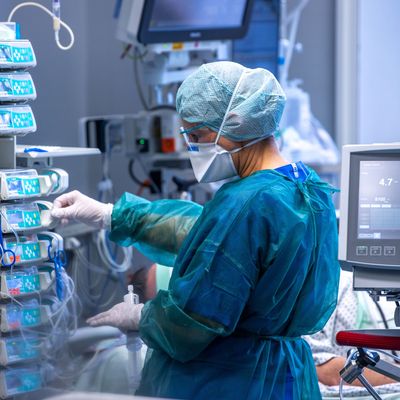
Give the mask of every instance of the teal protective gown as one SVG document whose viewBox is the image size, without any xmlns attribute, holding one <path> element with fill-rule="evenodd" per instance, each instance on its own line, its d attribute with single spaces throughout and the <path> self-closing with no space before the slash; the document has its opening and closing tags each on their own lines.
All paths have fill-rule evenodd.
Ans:
<svg viewBox="0 0 400 400">
<path fill-rule="evenodd" d="M 337 233 L 335 213 L 331 198 L 332 188 L 322 182 L 316 174 L 299 163 L 304 179 L 298 179 L 275 170 L 263 170 L 244 178 L 224 185 L 204 208 L 189 202 L 168 200 L 150 202 L 126 193 L 115 206 L 113 211 L 111 239 L 123 245 L 135 244 L 148 256 L 161 263 L 175 263 L 168 291 L 160 291 L 153 300 L 146 303 L 143 309 L 140 325 L 141 337 L 150 348 L 137 394 L 182 399 L 306 399 L 315 400 L 320 398 L 315 369 L 309 346 L 301 337 L 322 329 L 336 305 L 339 270 L 337 259 Z"/>
</svg>

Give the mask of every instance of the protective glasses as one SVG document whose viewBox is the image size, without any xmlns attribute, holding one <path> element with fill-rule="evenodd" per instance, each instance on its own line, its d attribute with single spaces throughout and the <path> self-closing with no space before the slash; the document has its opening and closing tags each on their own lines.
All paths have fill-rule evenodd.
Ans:
<svg viewBox="0 0 400 400">
<path fill-rule="evenodd" d="M 180 127 L 180 133 L 183 137 L 188 147 L 188 150 L 191 151 L 198 151 L 198 150 L 197 146 L 193 145 L 195 144 L 189 140 L 189 136 L 191 133 L 207 126 L 203 123 L 201 123 L 187 129 L 183 128 L 185 127 Z"/>
</svg>

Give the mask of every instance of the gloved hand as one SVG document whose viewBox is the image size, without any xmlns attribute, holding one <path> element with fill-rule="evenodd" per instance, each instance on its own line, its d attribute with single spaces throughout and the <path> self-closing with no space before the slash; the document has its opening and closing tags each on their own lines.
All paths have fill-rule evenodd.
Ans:
<svg viewBox="0 0 400 400">
<path fill-rule="evenodd" d="M 122 330 L 138 330 L 141 313 L 144 304 L 132 304 L 124 302 L 117 304 L 110 309 L 104 312 L 98 314 L 90 318 L 86 321 L 90 326 L 94 326 L 107 325 L 116 327 Z"/>
<path fill-rule="evenodd" d="M 51 216 L 54 218 L 61 219 L 63 223 L 73 220 L 85 223 L 95 228 L 103 229 L 111 229 L 111 217 L 113 206 L 112 204 L 105 204 L 97 201 L 75 190 L 71 192 L 62 195 L 55 199 L 53 203 L 53 207 L 51 211 Z"/>
</svg>

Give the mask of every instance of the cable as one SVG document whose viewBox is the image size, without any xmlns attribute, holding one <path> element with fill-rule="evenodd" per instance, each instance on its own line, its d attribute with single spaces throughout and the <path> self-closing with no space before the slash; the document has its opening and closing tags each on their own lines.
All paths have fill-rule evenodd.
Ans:
<svg viewBox="0 0 400 400">
<path fill-rule="evenodd" d="M 0 250 L 1 254 L 0 261 L 0 265 L 4 267 L 8 267 L 13 268 L 15 264 L 16 259 L 16 255 L 15 254 L 12 250 L 3 248 L 3 245 L 0 245 Z M 10 254 L 9 257 L 12 261 L 10 263 L 6 264 L 3 262 L 3 259 L 6 254 Z"/>
<path fill-rule="evenodd" d="M 85 372 L 102 364 L 104 358 L 108 358 L 110 352 L 114 350 L 117 346 L 121 346 L 121 338 L 117 338 L 110 343 L 108 349 L 103 349 L 100 345 L 96 350 L 91 358 L 81 366 L 82 364 L 81 360 L 76 360 L 70 359 L 68 365 L 72 371 L 70 374 L 57 372 L 56 376 L 61 379 L 76 379 L 77 377 Z M 76 366 L 78 368 L 73 368 Z"/>
<path fill-rule="evenodd" d="M 16 11 L 22 7 L 31 6 L 39 8 L 45 12 L 53 18 L 53 27 L 55 35 L 55 40 L 58 47 L 62 50 L 67 50 L 71 49 L 74 43 L 75 39 L 74 34 L 71 28 L 52 12 L 44 6 L 38 3 L 34 2 L 24 2 L 14 7 L 10 13 L 8 17 L 7 22 L 11 22 L 12 19 Z M 59 40 L 59 34 L 60 26 L 64 27 L 70 35 L 70 43 L 66 46 L 62 45 Z M 60 2 L 55 2 L 58 3 Z"/>
<path fill-rule="evenodd" d="M 133 252 L 131 247 L 121 247 L 124 257 L 121 263 L 116 262 L 114 258 L 111 254 L 107 245 L 108 238 L 107 237 L 107 232 L 105 229 L 101 229 L 97 237 L 97 248 L 100 256 L 102 260 L 105 264 L 109 266 L 109 268 L 117 272 L 126 272 L 132 265 L 132 258 Z"/>
<path fill-rule="evenodd" d="M 56 274 L 56 278 L 48 288 L 54 287 L 54 282 L 56 282 L 56 291 L 58 298 L 54 298 L 54 296 L 45 295 L 42 300 L 42 294 L 40 290 L 34 293 L 38 295 L 38 299 L 33 299 L 39 308 L 43 305 L 43 300 L 50 299 L 53 307 L 59 305 L 58 309 L 51 315 L 49 315 L 49 320 L 53 328 L 52 333 L 57 332 L 58 337 L 62 332 L 68 332 L 68 335 L 71 334 L 71 330 L 77 330 L 77 320 L 79 301 L 75 295 L 75 287 L 73 281 L 66 273 L 62 266 L 65 265 L 65 258 L 61 251 L 58 249 L 53 258 L 50 252 L 50 247 L 48 250 L 50 260 L 54 259 L 55 265 L 54 270 Z M 12 302 L 17 304 L 21 307 L 29 306 L 29 303 L 19 301 L 12 296 L 6 295 L 10 298 Z M 17 247 L 19 242 L 18 235 L 9 223 L 6 216 L 2 213 L 1 215 L 6 222 L 17 239 Z M 30 331 L 32 329 L 25 327 L 21 327 L 21 335 L 23 336 L 24 332 Z M 59 291 L 59 287 L 65 289 L 65 296 L 60 295 Z M 58 315 L 54 323 L 52 318 Z M 59 298 L 64 298 L 64 301 L 59 301 Z M 71 327 L 68 321 L 72 321 L 72 325 Z M 36 273 L 40 272 L 35 268 Z M 61 326 L 61 333 L 58 328 Z M 60 267 L 57 270 L 57 265 Z M 69 309 L 71 307 L 71 312 Z"/>
<path fill-rule="evenodd" d="M 162 194 L 162 190 L 156 185 L 149 172 L 146 168 L 139 154 L 138 153 L 136 158 L 145 174 L 148 178 L 149 183 L 154 191 L 155 193 L 159 193 L 161 198 Z"/>
<path fill-rule="evenodd" d="M 145 98 L 141 84 L 139 77 L 138 65 L 137 60 L 138 62 L 138 50 L 136 46 L 135 48 L 135 57 L 133 60 L 134 73 L 134 77 L 137 88 L 137 89 L 141 103 L 143 107 L 146 111 L 150 110 L 149 106 Z"/>
<path fill-rule="evenodd" d="M 128 44 L 125 46 L 124 47 L 122 54 L 121 52 L 120 59 L 126 58 L 124 57 L 128 56 L 129 58 L 129 52 L 132 47 L 132 44 Z"/>
<path fill-rule="evenodd" d="M 100 181 L 97 186 L 98 188 L 98 200 L 104 203 L 113 202 L 114 200 L 114 194 L 113 183 L 110 175 L 109 168 L 111 153 L 111 149 L 108 149 L 109 145 L 108 143 L 106 152 L 102 154 L 102 177 Z"/>
<path fill-rule="evenodd" d="M 116 262 L 115 257 L 111 253 L 108 244 L 108 240 L 105 230 L 100 230 L 97 235 L 96 240 L 97 251 L 105 265 L 108 266 L 111 271 L 122 272 L 126 272 L 131 267 L 132 261 L 132 248 L 122 248 L 123 256 L 123 261 L 120 263 Z M 114 197 L 112 180 L 110 176 L 109 167 L 111 152 L 112 149 L 110 144 L 110 140 L 107 139 L 105 153 L 103 154 L 102 173 L 102 178 L 98 185 L 99 195 L 99 200 L 103 202 L 114 201 Z M 109 138 L 110 134 L 105 136 Z"/>
<path fill-rule="evenodd" d="M 340 379 L 339 390 L 339 396 L 340 400 L 344 400 L 343 391 L 343 386 L 344 382 L 343 378 Z"/>
<path fill-rule="evenodd" d="M 139 60 L 143 60 L 146 55 L 147 55 L 148 51 L 147 49 L 141 54 L 138 55 L 138 56 L 130 54 L 130 50 L 131 50 L 133 46 L 132 44 L 128 44 L 123 46 L 123 50 L 120 56 L 120 59 L 124 59 L 125 57 L 131 60 L 135 60 L 135 59 Z"/>
<path fill-rule="evenodd" d="M 96 266 L 89 262 L 86 257 L 82 254 L 82 250 L 77 250 L 73 254 L 72 277 L 77 287 L 77 291 L 80 297 L 83 301 L 88 302 L 92 307 L 97 306 L 98 297 L 92 294 L 92 287 L 98 287 L 101 283 L 105 275 L 107 277 L 109 272 L 105 266 L 101 267 Z M 78 263 L 83 263 L 88 273 L 83 275 L 82 271 L 82 267 Z M 97 272 L 92 276 L 90 273 L 94 271 Z"/>
<path fill-rule="evenodd" d="M 135 162 L 134 158 L 129 161 L 128 170 L 128 172 L 131 179 L 137 184 L 142 187 L 147 187 L 150 185 L 144 181 L 139 180 L 134 173 L 133 167 Z"/>
<path fill-rule="evenodd" d="M 71 267 L 71 274 L 76 286 L 76 291 L 80 299 L 91 307 L 96 308 L 105 308 L 111 305 L 114 300 L 114 296 L 109 296 L 107 300 L 101 302 L 103 292 L 98 295 L 93 295 L 92 290 L 103 285 L 105 281 L 109 281 L 112 277 L 110 269 L 106 266 L 100 267 L 90 262 L 82 253 L 83 253 L 82 249 L 77 249 L 72 252 L 73 256 L 73 259 Z M 96 272 L 96 274 L 90 279 L 90 283 L 85 277 L 85 274 L 82 274 L 82 267 L 78 265 L 78 262 L 83 263 L 88 270 Z M 110 294 L 113 291 L 109 291 Z"/>
<path fill-rule="evenodd" d="M 111 253 L 108 244 L 108 239 L 106 234 L 106 230 L 100 230 L 97 235 L 96 240 L 97 251 L 105 265 L 108 266 L 111 271 L 122 272 L 126 272 L 131 267 L 132 261 L 132 256 L 133 252 L 131 247 L 122 248 L 123 260 L 121 263 L 116 262 L 115 258 Z M 106 150 L 103 156 L 102 179 L 98 184 L 99 194 L 99 200 L 103 202 L 110 201 L 114 201 L 113 188 L 112 180 L 110 176 L 109 167 L 111 147 L 108 140 Z"/>
<path fill-rule="evenodd" d="M 56 290 L 57 296 L 59 300 L 63 300 L 64 294 L 64 284 L 62 275 L 64 271 L 64 267 L 66 264 L 66 255 L 64 250 L 58 250 L 54 251 L 54 256 L 51 255 L 52 245 L 53 244 L 49 244 L 48 249 L 48 260 L 54 263 L 54 270 L 56 277 Z"/>
<path fill-rule="evenodd" d="M 0 250 L 1 254 L 0 259 L 0 266 L 9 267 L 13 268 L 15 264 L 16 260 L 16 255 L 20 241 L 19 236 L 12 226 L 9 222 L 7 216 L 0 210 L 1 219 L 0 222 Z M 4 220 L 16 239 L 16 242 L 13 249 L 12 250 L 7 248 L 7 249 L 4 248 L 3 235 L 1 227 L 1 223 L 3 219 Z M 10 254 L 10 256 L 12 259 L 11 263 L 7 264 L 3 264 L 3 259 L 6 254 Z"/>
<path fill-rule="evenodd" d="M 93 295 L 92 288 L 98 288 L 105 280 L 109 280 L 110 274 L 110 270 L 106 266 L 102 267 L 96 266 L 89 261 L 82 253 L 82 250 L 77 250 L 73 253 L 74 257 L 72 267 L 72 273 L 73 279 L 76 284 L 78 296 L 83 302 L 93 308 L 104 307 L 110 306 L 113 300 L 113 296 L 109 296 L 107 301 L 100 303 L 101 295 Z M 86 267 L 88 272 L 91 271 L 95 271 L 96 273 L 92 278 L 88 279 L 85 278 L 86 274 L 82 274 L 82 269 L 78 264 L 79 261 L 83 263 Z"/>
<path fill-rule="evenodd" d="M 286 23 L 290 23 L 296 17 L 298 13 L 301 13 L 303 9 L 304 9 L 309 1 L 310 0 L 301 0 L 297 6 L 295 8 L 287 17 Z"/>
<path fill-rule="evenodd" d="M 374 349 L 374 350 L 387 356 L 392 358 L 397 362 L 395 363 L 400 363 L 400 357 L 397 355 L 392 354 L 384 350 L 378 349 Z"/>
<path fill-rule="evenodd" d="M 299 3 L 292 12 L 288 15 L 283 23 L 285 30 L 291 22 L 291 27 L 289 35 L 288 46 L 285 53 L 285 61 L 282 72 L 281 76 L 281 80 L 284 86 L 286 86 L 292 57 L 295 44 L 298 26 L 300 19 L 301 13 L 306 6 L 309 0 L 300 0 Z"/>
<path fill-rule="evenodd" d="M 57 271 L 57 265 L 53 266 L 49 265 L 55 272 L 55 277 L 43 297 L 41 291 L 34 291 L 39 297 L 29 300 L 21 301 L 7 293 L 2 292 L 1 295 L 10 299 L 12 304 L 17 305 L 19 309 L 32 308 L 38 308 L 40 315 L 39 325 L 32 327 L 20 325 L 18 329 L 22 339 L 28 346 L 33 348 L 33 344 L 32 340 L 39 341 L 35 346 L 39 348 L 41 354 L 40 358 L 41 362 L 44 360 L 50 363 L 59 362 L 65 351 L 65 343 L 69 336 L 73 335 L 78 326 L 78 317 L 82 308 L 79 300 L 76 295 L 75 285 L 73 281 L 67 274 L 62 266 L 66 264 L 58 248 L 54 255 L 49 254 L 49 259 L 54 259 L 56 265 L 58 257 L 61 268 Z M 43 330 L 46 319 L 50 324 L 50 333 L 47 328 Z M 61 283 L 63 290 L 63 297 L 58 292 L 58 287 Z M 38 268 L 32 267 L 31 272 L 39 273 Z M 25 268 L 22 272 L 29 273 Z M 2 215 L 3 219 L 7 220 L 3 213 Z M 62 297 L 62 301 L 58 300 Z M 44 318 L 45 314 L 48 318 Z M 47 349 L 43 349 L 48 345 Z"/>
<path fill-rule="evenodd" d="M 23 303 L 22 303 L 15 298 L 14 296 L 9 294 L 5 292 L 0 291 L 0 295 L 3 297 L 7 298 L 11 300 L 11 302 L 15 302 L 17 305 L 22 306 L 23 306 Z"/>
<path fill-rule="evenodd" d="M 159 193 L 161 195 L 162 192 L 151 178 L 150 174 L 148 174 L 148 179 L 142 181 L 138 178 L 137 177 L 134 172 L 134 166 L 135 160 L 132 158 L 129 162 L 128 168 L 128 172 L 131 179 L 138 185 L 139 185 L 139 189 L 137 194 L 140 196 L 144 188 L 151 188 L 155 193 Z M 143 171 L 147 174 L 147 170 Z M 142 167 L 143 169 L 143 163 L 142 165 L 141 163 Z"/>
<path fill-rule="evenodd" d="M 75 250 L 74 249 L 73 254 L 77 256 L 77 260 L 78 259 L 89 269 L 93 272 L 95 272 L 99 274 L 107 275 L 108 273 L 109 272 L 105 269 L 104 268 L 92 263 L 83 255 L 81 250 Z"/>
</svg>

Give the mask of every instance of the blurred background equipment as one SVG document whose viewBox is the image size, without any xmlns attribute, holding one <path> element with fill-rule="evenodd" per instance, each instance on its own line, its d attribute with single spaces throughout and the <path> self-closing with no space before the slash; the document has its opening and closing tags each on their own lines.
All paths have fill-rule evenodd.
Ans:
<svg viewBox="0 0 400 400">
<path fill-rule="evenodd" d="M 62 236 L 45 230 L 54 226 L 48 215 L 51 203 L 39 200 L 40 197 L 61 193 L 68 188 L 68 174 L 62 169 L 17 169 L 16 137 L 36 132 L 36 124 L 33 112 L 26 102 L 36 98 L 35 87 L 31 75 L 25 70 L 36 66 L 36 60 L 33 48 L 30 42 L 19 38 L 16 25 L 12 23 L 2 24 L 0 31 L 7 31 L 7 35 L 0 35 L 0 69 L 8 73 L 0 73 L 0 80 L 3 89 L 0 99 L 0 154 L 1 164 L 0 177 L 1 199 L 0 262 L 1 277 L 0 308 L 1 351 L 0 398 L 6 398 L 39 390 L 50 380 L 55 378 L 50 366 L 63 354 L 64 342 L 77 326 L 76 312 L 78 305 L 74 290 L 74 283 L 64 270 L 66 262 Z"/>
<path fill-rule="evenodd" d="M 290 160 L 307 162 L 324 178 L 338 188 L 340 171 L 338 144 L 398 141 L 397 122 L 400 92 L 398 38 L 400 3 L 396 0 L 382 0 L 377 14 L 375 1 L 261 0 L 207 1 L 155 0 L 88 0 L 81 2 L 1 0 L 0 21 L 9 21 L 0 24 L 0 213 L 2 241 L 0 291 L 1 322 L 0 355 L 0 392 L 3 397 L 25 391 L 30 400 L 43 398 L 49 389 L 74 388 L 130 393 L 128 376 L 135 372 L 126 368 L 128 356 L 126 337 L 114 329 L 89 329 L 84 326 L 84 319 L 121 301 L 131 282 L 137 294 L 142 288 L 140 276 L 152 263 L 134 249 L 122 249 L 110 242 L 105 231 L 100 232 L 79 224 L 58 226 L 48 217 L 52 199 L 68 187 L 80 190 L 104 202 L 113 202 L 126 190 L 150 199 L 177 198 L 204 203 L 211 198 L 222 183 L 198 184 L 195 180 L 179 131 L 180 122 L 175 110 L 175 95 L 181 81 L 200 64 L 220 60 L 234 60 L 250 68 L 265 67 L 278 77 L 287 95 L 287 107 L 281 123 L 279 138 L 283 153 Z M 55 252 L 47 252 L 50 243 Z"/>
</svg>

